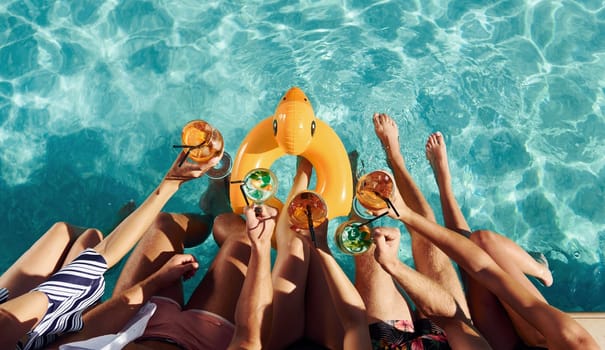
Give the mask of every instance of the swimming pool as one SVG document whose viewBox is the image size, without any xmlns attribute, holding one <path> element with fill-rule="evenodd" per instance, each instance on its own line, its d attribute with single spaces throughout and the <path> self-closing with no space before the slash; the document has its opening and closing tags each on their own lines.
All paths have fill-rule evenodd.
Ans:
<svg viewBox="0 0 605 350">
<path fill-rule="evenodd" d="M 550 261 L 555 281 L 554 287 L 541 290 L 552 304 L 565 310 L 605 311 L 605 205 L 605 116 L 605 12 L 600 1 L 380 1 L 335 1 L 309 2 L 271 1 L 223 2 L 174 1 L 3 1 L 0 5 L 0 215 L 0 270 L 4 270 L 52 223 L 59 220 L 106 229 L 114 222 L 118 209 L 131 198 L 138 203 L 154 188 L 175 155 L 171 145 L 178 142 L 181 127 L 190 119 L 205 118 L 223 132 L 227 151 L 234 155 L 241 140 L 256 123 L 272 113 L 281 95 L 291 86 L 300 86 L 312 100 L 317 116 L 330 124 L 338 133 L 348 150 L 357 150 L 366 170 L 386 166 L 378 141 L 372 131 L 371 116 L 374 111 L 386 111 L 398 121 L 404 154 L 413 176 L 438 213 L 439 203 L 432 174 L 423 154 L 427 134 L 440 129 L 446 136 L 456 194 L 472 227 L 500 231 L 529 250 L 542 251 Z M 195 211 L 206 179 L 187 184 L 165 208 L 172 211 Z M 216 250 L 209 240 L 197 250 L 204 265 Z M 289 158 L 277 162 L 278 171 L 285 171 L 295 163 Z M 350 273 L 351 261 L 341 255 L 340 261 Z M 288 185 L 288 178 L 280 180 L 282 197 Z M 401 257 L 410 261 L 410 251 L 403 246 Z"/>
</svg>

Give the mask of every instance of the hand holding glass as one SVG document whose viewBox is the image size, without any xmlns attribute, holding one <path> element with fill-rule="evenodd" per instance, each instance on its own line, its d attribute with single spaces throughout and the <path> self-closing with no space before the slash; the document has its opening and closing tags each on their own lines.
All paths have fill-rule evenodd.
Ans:
<svg viewBox="0 0 605 350">
<path fill-rule="evenodd" d="M 376 211 L 382 209 L 387 209 L 389 206 L 389 202 L 393 197 L 395 187 L 394 182 L 390 174 L 382 170 L 376 170 L 364 175 L 358 180 L 356 188 L 356 200 L 365 208 L 370 211 Z"/>
<path fill-rule="evenodd" d="M 270 169 L 262 168 L 256 168 L 247 173 L 242 181 L 234 181 L 231 183 L 241 183 L 240 188 L 248 205 L 248 198 L 258 205 L 262 204 L 276 193 L 278 181 L 276 176 Z"/>
<path fill-rule="evenodd" d="M 306 190 L 295 195 L 290 202 L 287 209 L 290 222 L 295 228 L 309 230 L 311 234 L 311 239 L 317 248 L 315 233 L 314 229 L 318 227 L 327 220 L 328 210 L 326 203 L 321 196 L 314 192 Z"/>
<path fill-rule="evenodd" d="M 368 173 L 361 177 L 357 183 L 354 210 L 360 217 L 370 219 L 363 223 L 352 221 L 348 221 L 343 223 L 336 229 L 335 236 L 336 243 L 340 250 L 347 254 L 361 254 L 368 250 L 372 243 L 371 236 L 371 232 L 368 224 L 388 214 L 388 211 L 374 217 L 366 215 L 369 212 L 374 212 L 378 210 L 392 208 L 398 216 L 398 214 L 393 206 L 391 201 L 394 195 L 395 187 L 393 180 L 390 174 L 385 171 L 379 170 Z M 356 203 L 365 208 L 366 212 L 362 212 Z"/>
</svg>

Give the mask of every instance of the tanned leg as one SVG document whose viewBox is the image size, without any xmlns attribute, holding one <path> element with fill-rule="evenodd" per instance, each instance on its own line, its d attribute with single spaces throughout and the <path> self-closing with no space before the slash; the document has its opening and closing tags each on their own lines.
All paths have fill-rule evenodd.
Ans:
<svg viewBox="0 0 605 350">
<path fill-rule="evenodd" d="M 491 253 L 507 260 L 506 264 L 512 263 L 509 269 L 517 275 L 517 279 L 521 279 L 530 284 L 517 266 L 526 266 L 527 271 L 543 277 L 545 282 L 552 281 L 551 273 L 545 273 L 542 266 L 512 241 L 500 235 L 477 232 L 470 235 L 471 230 L 459 207 L 453 191 L 445 141 L 441 133 L 437 132 L 430 135 L 426 144 L 426 156 L 433 170 L 439 190 L 444 222 L 446 227 L 462 234 L 470 236 L 471 240 L 481 246 L 497 263 L 498 261 Z M 472 318 L 476 326 L 495 349 L 512 349 L 518 344 L 520 338 L 508 313 L 496 296 L 479 283 L 462 271 L 466 285 L 468 301 Z M 525 322 L 521 321 L 524 327 L 535 330 Z"/>
<path fill-rule="evenodd" d="M 397 187 L 406 204 L 414 211 L 432 221 L 436 222 L 434 212 L 412 178 L 406 167 L 404 159 L 400 149 L 398 128 L 394 120 L 387 115 L 375 113 L 373 119 L 375 131 L 386 153 L 388 163 L 393 173 Z M 467 318 L 469 314 L 467 303 L 460 280 L 448 256 L 426 239 L 417 234 L 414 229 L 406 225 L 412 239 L 412 252 L 415 264 L 417 270 L 444 286 L 452 294 Z"/>
</svg>

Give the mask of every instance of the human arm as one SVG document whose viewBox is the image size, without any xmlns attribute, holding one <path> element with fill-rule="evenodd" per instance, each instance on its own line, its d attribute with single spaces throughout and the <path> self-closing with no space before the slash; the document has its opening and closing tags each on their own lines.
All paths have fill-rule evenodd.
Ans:
<svg viewBox="0 0 605 350">
<path fill-rule="evenodd" d="M 204 164 L 200 164 L 184 161 L 180 167 L 179 165 L 187 156 L 186 152 L 181 152 L 176 159 L 167 173 L 158 186 L 137 209 L 126 218 L 102 241 L 94 249 L 104 257 L 109 268 L 116 264 L 139 240 L 166 203 L 177 191 L 182 183 L 195 178 L 202 176 L 205 172 L 218 163 L 222 155 L 213 158 Z"/>
<path fill-rule="evenodd" d="M 390 227 L 377 227 L 372 230 L 372 235 L 376 248 L 374 252 L 375 259 L 387 273 L 389 273 L 406 292 L 413 301 L 419 311 L 428 317 L 440 316 L 449 317 L 454 315 L 457 307 L 453 296 L 437 283 L 406 265 L 399 259 L 398 254 L 401 234 L 399 229 Z M 428 294 L 426 291 L 432 291 Z"/>
<path fill-rule="evenodd" d="M 237 304 L 235 312 L 235 333 L 228 349 L 262 349 L 265 340 L 264 335 L 271 323 L 273 290 L 271 278 L 271 259 L 270 255 L 271 245 L 271 236 L 275 226 L 276 209 L 268 206 L 261 206 L 255 208 L 247 207 L 244 212 L 246 219 L 247 231 L 251 244 L 251 253 L 248 265 L 247 274 Z M 260 209 L 257 213 L 256 208 Z"/>
<path fill-rule="evenodd" d="M 417 309 L 424 315 L 443 327 L 448 336 L 448 341 L 454 348 L 467 349 L 490 349 L 489 344 L 473 326 L 471 321 L 465 317 L 452 294 L 435 281 L 413 269 L 402 262 L 398 255 L 401 233 L 397 228 L 385 227 L 373 228 L 372 236 L 376 247 L 374 253 L 375 259 L 388 274 L 399 284 L 414 303 Z"/>
<path fill-rule="evenodd" d="M 394 210 L 389 210 L 389 216 L 398 219 L 429 240 L 443 251 L 451 258 L 473 278 L 487 288 L 503 302 L 506 303 L 522 317 L 544 335 L 548 343 L 550 349 L 566 349 L 571 348 L 594 349 L 599 348 L 592 336 L 573 319 L 559 310 L 549 305 L 523 287 L 511 276 L 501 269 L 493 259 L 482 249 L 474 243 L 459 234 L 425 218 L 411 210 L 399 195 L 395 194 L 393 204 L 400 216 L 395 215 Z"/>
</svg>

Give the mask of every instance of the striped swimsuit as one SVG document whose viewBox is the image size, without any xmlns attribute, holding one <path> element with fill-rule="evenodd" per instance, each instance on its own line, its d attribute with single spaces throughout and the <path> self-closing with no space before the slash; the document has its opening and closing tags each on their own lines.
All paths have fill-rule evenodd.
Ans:
<svg viewBox="0 0 605 350">
<path fill-rule="evenodd" d="M 5 288 L 0 288 L 0 304 L 4 303 L 8 298 L 9 294 L 8 290 Z"/>
<path fill-rule="evenodd" d="M 42 348 L 55 340 L 58 335 L 83 329 L 82 313 L 99 301 L 104 292 L 105 282 L 103 275 L 108 268 L 105 259 L 94 250 L 89 248 L 80 253 L 75 259 L 33 290 L 42 292 L 48 296 L 48 308 L 45 315 L 36 327 L 27 334 L 27 343 L 18 345 L 18 349 L 26 350 Z"/>
</svg>

